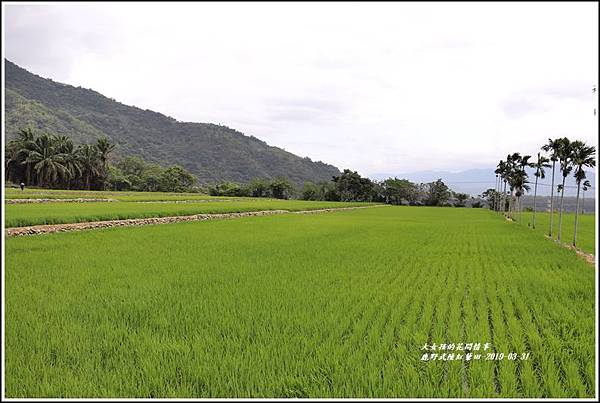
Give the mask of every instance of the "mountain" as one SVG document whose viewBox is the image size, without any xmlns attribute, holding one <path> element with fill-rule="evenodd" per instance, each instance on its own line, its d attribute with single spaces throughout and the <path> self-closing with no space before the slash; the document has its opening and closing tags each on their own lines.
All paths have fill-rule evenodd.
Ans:
<svg viewBox="0 0 600 403">
<path fill-rule="evenodd" d="M 430 182 L 440 178 L 454 191 L 467 193 L 473 196 L 480 194 L 489 188 L 495 188 L 495 167 L 479 169 L 471 169 L 458 172 L 438 171 L 422 171 L 409 173 L 397 174 L 382 173 L 372 175 L 372 178 L 380 180 L 395 176 L 399 178 L 407 179 L 417 183 L 421 183 Z M 551 170 L 546 170 L 546 178 L 538 181 L 538 195 L 550 196 L 551 180 Z M 565 182 L 565 196 L 576 196 L 576 183 L 571 174 Z M 595 179 L 595 171 L 586 171 L 588 180 L 594 187 Z M 528 168 L 527 170 L 530 182 L 535 182 L 534 170 Z M 557 166 L 555 176 L 555 187 L 561 178 Z M 593 188 L 589 191 L 587 196 L 593 197 L 594 190 Z M 533 195 L 533 183 L 530 183 L 532 190 L 528 193 Z"/>
<path fill-rule="evenodd" d="M 271 178 L 282 175 L 299 184 L 305 181 L 331 180 L 332 176 L 341 172 L 334 166 L 298 156 L 225 126 L 207 123 L 180 122 L 172 118 L 156 112 L 122 104 L 90 89 L 75 87 L 37 76 L 5 59 L 5 132 L 8 140 L 22 128 L 29 127 L 46 132 L 68 135 L 77 143 L 94 142 L 99 136 L 105 136 L 118 145 L 115 156 L 138 155 L 147 161 L 165 165 L 179 164 L 197 176 L 202 183 L 226 180 L 246 182 L 256 177 Z"/>
</svg>

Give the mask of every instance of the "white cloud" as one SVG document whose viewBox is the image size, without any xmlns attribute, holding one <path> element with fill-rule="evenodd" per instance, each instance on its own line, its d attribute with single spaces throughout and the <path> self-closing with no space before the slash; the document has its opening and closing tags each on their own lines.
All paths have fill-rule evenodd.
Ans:
<svg viewBox="0 0 600 403">
<path fill-rule="evenodd" d="M 5 5 L 5 57 L 42 76 L 96 90 L 119 101 L 168 114 L 180 120 L 222 123 L 303 156 L 355 169 L 363 174 L 438 169 L 458 170 L 476 166 L 490 166 L 510 151 L 532 153 L 551 136 L 577 137 L 596 145 L 597 122 L 592 113 L 597 98 L 590 91 L 598 76 L 598 5 L 594 3 L 491 3 L 481 4 L 347 3 L 343 4 L 267 3 L 118 4 Z"/>
</svg>

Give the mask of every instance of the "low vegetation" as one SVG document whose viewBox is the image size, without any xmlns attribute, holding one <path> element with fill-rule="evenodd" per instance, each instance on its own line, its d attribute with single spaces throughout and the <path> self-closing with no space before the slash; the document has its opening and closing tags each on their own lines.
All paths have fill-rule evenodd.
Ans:
<svg viewBox="0 0 600 403">
<path fill-rule="evenodd" d="M 121 191 L 98 191 L 49 189 L 35 188 L 27 188 L 22 191 L 17 188 L 11 188 L 9 187 L 5 189 L 5 197 L 7 200 L 14 199 L 72 199 L 76 198 L 91 199 L 110 199 L 122 201 L 176 201 L 199 200 L 228 200 L 232 198 L 224 197 L 215 197 L 197 193 L 188 193 L 184 192 L 180 193 L 162 192 L 143 192 Z"/>
<path fill-rule="evenodd" d="M 578 217 L 579 222 L 578 225 L 577 246 L 583 251 L 589 254 L 595 254 L 595 221 L 596 219 L 595 214 L 585 214 Z M 550 221 L 550 213 L 546 212 L 536 212 L 535 217 L 536 222 L 535 233 L 539 236 L 548 236 L 548 229 Z M 529 211 L 530 212 L 522 212 L 522 218 L 521 225 L 532 229 L 533 213 Z M 563 216 L 563 220 L 564 228 L 574 228 L 575 215 L 572 213 L 565 213 Z"/>
<path fill-rule="evenodd" d="M 308 215 L 285 215 L 233 220 L 113 229 L 6 239 L 6 343 L 5 350 L 6 396 L 11 397 L 268 397 L 594 397 L 595 386 L 595 270 L 573 252 L 483 209 L 388 207 Z M 505 354 L 504 360 L 481 360 L 422 361 L 425 343 L 491 343 L 488 352 Z M 507 360 L 506 355 L 529 353 L 528 359 Z"/>
<path fill-rule="evenodd" d="M 13 227 L 50 224 L 57 224 L 96 221 L 140 218 L 178 216 L 201 214 L 242 212 L 268 210 L 282 210 L 295 211 L 357 206 L 357 203 L 343 202 L 314 202 L 294 200 L 262 199 L 250 199 L 252 200 L 212 201 L 181 203 L 140 203 L 130 202 L 108 203 L 99 202 L 81 203 L 46 203 L 24 204 L 6 204 L 5 209 L 5 227 Z M 361 207 L 369 204 L 361 203 Z"/>
</svg>

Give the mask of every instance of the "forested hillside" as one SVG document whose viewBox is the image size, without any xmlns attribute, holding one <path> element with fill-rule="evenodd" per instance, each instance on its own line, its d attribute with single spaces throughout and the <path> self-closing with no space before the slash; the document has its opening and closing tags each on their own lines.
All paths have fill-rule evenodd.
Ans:
<svg viewBox="0 0 600 403">
<path fill-rule="evenodd" d="M 14 137 L 21 128 L 29 127 L 54 134 L 63 134 L 80 143 L 93 143 L 98 137 L 106 136 L 117 145 L 115 156 L 136 155 L 148 161 L 164 165 L 179 164 L 197 176 L 200 182 L 206 183 L 226 180 L 247 182 L 254 178 L 272 178 L 283 175 L 298 184 L 307 181 L 330 180 L 332 176 L 340 173 L 337 167 L 297 156 L 279 148 L 270 146 L 261 140 L 224 126 L 207 123 L 197 123 L 181 122 L 156 112 L 122 104 L 92 90 L 63 84 L 33 74 L 5 59 L 6 107 L 6 131 L 7 139 Z"/>
</svg>

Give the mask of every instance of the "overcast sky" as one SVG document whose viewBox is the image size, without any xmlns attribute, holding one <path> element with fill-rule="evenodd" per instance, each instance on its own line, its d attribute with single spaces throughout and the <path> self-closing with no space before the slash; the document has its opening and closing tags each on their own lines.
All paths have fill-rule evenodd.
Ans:
<svg viewBox="0 0 600 403">
<path fill-rule="evenodd" d="M 598 3 L 529 4 L 511 3 L 462 4 L 353 3 L 309 4 L 290 3 L 276 4 L 154 4 L 4 5 L 4 57 L 39 75 L 77 86 L 91 88 L 123 103 L 157 111 L 183 121 L 221 123 L 297 154 L 359 171 L 363 175 L 403 173 L 424 170 L 456 170 L 493 166 L 509 152 L 535 153 L 548 137 L 564 136 L 585 140 L 596 146 L 597 120 L 593 113 L 598 97 L 591 92 L 598 78 Z"/>
</svg>

